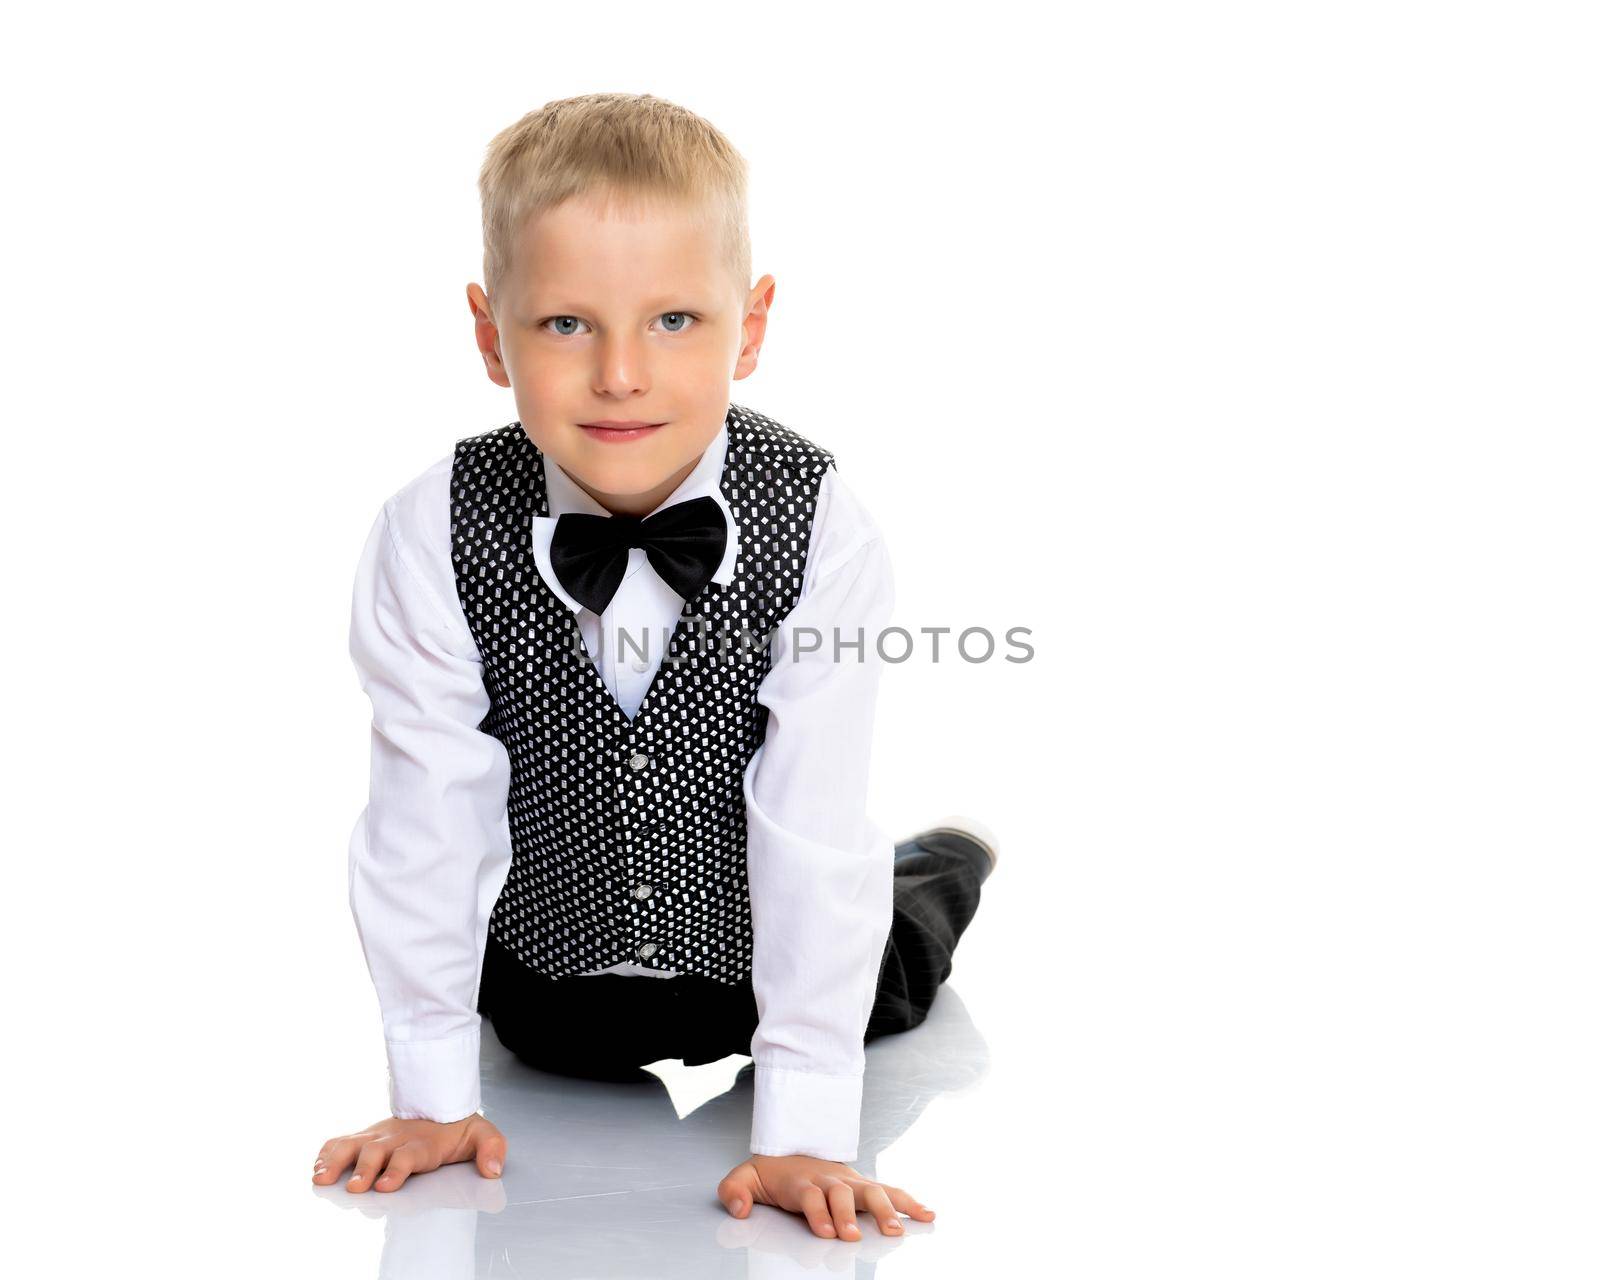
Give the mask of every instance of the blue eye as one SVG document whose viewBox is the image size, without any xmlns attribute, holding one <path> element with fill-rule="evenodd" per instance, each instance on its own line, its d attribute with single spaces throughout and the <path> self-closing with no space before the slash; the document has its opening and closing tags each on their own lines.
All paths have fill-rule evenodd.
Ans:
<svg viewBox="0 0 1600 1280">
<path fill-rule="evenodd" d="M 585 325 L 584 321 L 569 315 L 551 317 L 541 322 L 541 327 L 560 336 L 574 336 L 579 331 L 572 326 Z M 661 313 L 661 318 L 668 320 L 676 319 L 678 323 L 674 326 L 669 323 L 665 331 L 675 333 L 684 332 L 686 327 L 698 318 L 689 313 L 676 311 Z"/>
</svg>

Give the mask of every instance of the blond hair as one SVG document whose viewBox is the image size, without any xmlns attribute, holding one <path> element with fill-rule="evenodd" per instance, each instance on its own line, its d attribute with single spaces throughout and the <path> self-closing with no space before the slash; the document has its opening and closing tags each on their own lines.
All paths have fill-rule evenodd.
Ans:
<svg viewBox="0 0 1600 1280">
<path fill-rule="evenodd" d="M 493 305 L 510 269 L 514 241 L 530 218 L 577 195 L 595 195 L 608 205 L 667 199 L 703 204 L 720 224 L 727 264 L 741 290 L 750 287 L 751 255 L 747 218 L 745 160 L 712 124 L 684 108 L 649 94 L 594 93 L 549 102 L 498 133 L 490 142 L 478 179 L 482 211 L 485 289 Z"/>
</svg>

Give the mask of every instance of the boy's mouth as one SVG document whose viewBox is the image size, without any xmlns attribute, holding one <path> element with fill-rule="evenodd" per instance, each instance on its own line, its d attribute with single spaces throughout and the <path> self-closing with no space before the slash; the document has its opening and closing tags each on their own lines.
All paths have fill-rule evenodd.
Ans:
<svg viewBox="0 0 1600 1280">
<path fill-rule="evenodd" d="M 602 421 L 578 424 L 589 437 L 615 443 L 638 439 L 646 436 L 665 424 L 634 421 L 603 420 Z"/>
</svg>

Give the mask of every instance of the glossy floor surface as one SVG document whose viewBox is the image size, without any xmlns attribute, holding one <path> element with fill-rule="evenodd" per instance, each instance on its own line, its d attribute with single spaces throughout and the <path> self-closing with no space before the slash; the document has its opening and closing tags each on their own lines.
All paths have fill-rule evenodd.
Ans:
<svg viewBox="0 0 1600 1280">
<path fill-rule="evenodd" d="M 343 1182 L 310 1190 L 333 1207 L 383 1216 L 384 1230 L 379 1276 L 438 1280 L 467 1280 L 471 1277 L 707 1277 L 872 1276 L 884 1255 L 906 1251 L 907 1274 L 918 1274 L 917 1252 L 932 1249 L 939 1226 L 903 1218 L 905 1238 L 885 1239 L 867 1214 L 860 1219 L 864 1239 L 854 1242 L 818 1239 L 799 1216 L 758 1204 L 747 1219 L 733 1219 L 715 1198 L 715 1185 L 747 1155 L 751 1110 L 751 1061 L 741 1055 L 695 1069 L 673 1062 L 657 1063 L 648 1082 L 618 1084 L 559 1077 L 525 1066 L 500 1045 L 486 1025 L 482 1064 L 485 1112 L 507 1135 L 510 1153 L 501 1179 L 484 1179 L 471 1164 L 452 1165 L 412 1179 L 394 1193 L 348 1193 Z M 880 1038 L 868 1046 L 860 1152 L 855 1168 L 873 1178 L 878 1154 L 919 1125 L 934 1098 L 980 1086 L 987 1068 L 987 1049 L 952 984 L 944 985 L 926 1023 L 912 1031 Z M 919 1195 L 939 1211 L 932 1194 Z"/>
</svg>

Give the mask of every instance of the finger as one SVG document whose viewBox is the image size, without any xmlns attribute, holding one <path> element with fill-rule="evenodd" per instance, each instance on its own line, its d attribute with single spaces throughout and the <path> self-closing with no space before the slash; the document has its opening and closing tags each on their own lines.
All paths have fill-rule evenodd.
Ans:
<svg viewBox="0 0 1600 1280">
<path fill-rule="evenodd" d="M 382 1170 L 388 1159 L 391 1147 L 379 1141 L 369 1141 L 362 1148 L 356 1162 L 356 1167 L 346 1185 L 346 1190 L 350 1192 L 363 1192 L 369 1189 L 374 1179 Z"/>
<path fill-rule="evenodd" d="M 386 1168 L 373 1184 L 376 1189 L 384 1192 L 396 1190 L 424 1163 L 421 1152 L 412 1144 L 407 1144 L 392 1152 L 388 1160 Z"/>
<path fill-rule="evenodd" d="M 337 1180 L 354 1159 L 361 1145 L 359 1140 L 351 1138 L 337 1138 L 325 1143 L 319 1154 L 314 1167 L 313 1181 L 323 1185 Z"/>
<path fill-rule="evenodd" d="M 479 1173 L 485 1177 L 499 1177 L 503 1169 L 508 1146 L 507 1139 L 496 1129 L 477 1141 L 476 1162 Z"/>
<path fill-rule="evenodd" d="M 718 1184 L 717 1195 L 729 1213 L 736 1217 L 747 1217 L 753 1204 L 754 1194 L 751 1186 L 753 1170 L 748 1164 L 735 1169 Z"/>
<path fill-rule="evenodd" d="M 882 1233 L 886 1235 L 895 1235 L 903 1233 L 903 1224 L 884 1187 L 869 1180 L 861 1190 L 864 1208 L 874 1216 Z"/>
<path fill-rule="evenodd" d="M 835 1230 L 824 1193 L 821 1188 L 813 1183 L 807 1183 L 798 1193 L 800 1208 L 813 1232 L 817 1235 L 829 1238 L 835 1238 Z"/>
<path fill-rule="evenodd" d="M 825 1195 L 832 1214 L 838 1238 L 849 1240 L 860 1240 L 861 1234 L 856 1218 L 855 1189 L 842 1179 L 831 1179 L 826 1186 Z"/>
<path fill-rule="evenodd" d="M 923 1205 L 903 1189 L 887 1184 L 880 1184 L 896 1209 L 920 1220 L 927 1221 L 934 1217 L 934 1212 Z"/>
</svg>

